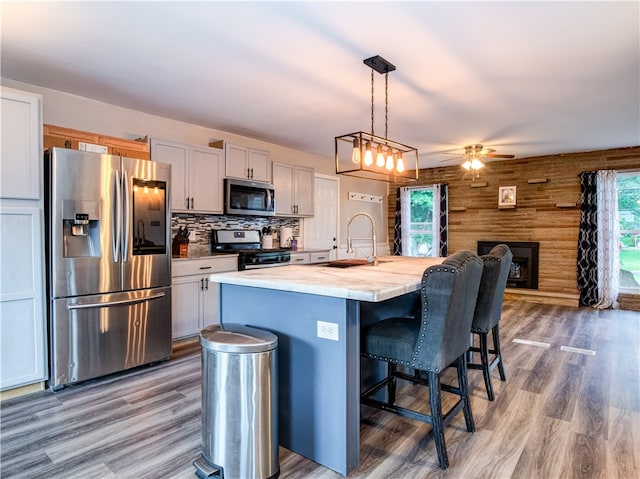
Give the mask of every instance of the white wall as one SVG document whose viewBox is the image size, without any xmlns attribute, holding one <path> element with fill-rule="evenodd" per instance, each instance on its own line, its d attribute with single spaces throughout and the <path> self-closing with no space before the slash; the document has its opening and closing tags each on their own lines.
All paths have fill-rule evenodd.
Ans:
<svg viewBox="0 0 640 479">
<path fill-rule="evenodd" d="M 0 78 L 2 85 L 9 87 L 41 94 L 43 98 L 43 111 L 44 123 L 117 137 L 132 139 L 147 136 L 183 143 L 205 146 L 211 141 L 223 140 L 261 149 L 269 150 L 273 161 L 312 167 L 317 173 L 335 174 L 334 159 L 296 150 L 254 139 L 129 109 L 66 93 L 8 79 Z M 340 244 L 346 243 L 346 221 L 354 212 L 365 211 L 374 217 L 377 226 L 379 243 L 387 242 L 387 183 L 341 176 Z M 383 204 L 349 201 L 348 191 L 383 196 Z M 365 236 L 370 233 L 365 221 L 352 224 L 352 236 Z M 333 143 L 333 138 L 326 138 L 329 144 Z"/>
</svg>

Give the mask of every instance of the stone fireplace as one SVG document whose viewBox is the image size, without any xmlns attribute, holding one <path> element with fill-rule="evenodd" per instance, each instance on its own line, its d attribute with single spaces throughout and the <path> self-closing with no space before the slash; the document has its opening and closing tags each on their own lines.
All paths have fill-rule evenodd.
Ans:
<svg viewBox="0 0 640 479">
<path fill-rule="evenodd" d="M 493 247 L 499 244 L 506 244 L 510 249 L 513 255 L 509 276 L 507 282 L 507 287 L 512 288 L 517 288 L 538 289 L 538 280 L 539 246 L 538 242 L 489 241 L 488 241 L 478 241 L 477 246 L 478 255 L 488 254 Z"/>
</svg>

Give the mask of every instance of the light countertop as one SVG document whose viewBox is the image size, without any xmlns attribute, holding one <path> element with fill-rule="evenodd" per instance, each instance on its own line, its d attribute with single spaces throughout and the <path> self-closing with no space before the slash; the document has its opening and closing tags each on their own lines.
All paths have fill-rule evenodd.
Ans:
<svg viewBox="0 0 640 479">
<path fill-rule="evenodd" d="M 383 301 L 410 292 L 418 290 L 424 270 L 429 266 L 441 263 L 445 258 L 427 258 L 392 256 L 379 257 L 379 266 L 365 265 L 344 268 L 332 267 L 324 264 L 290 265 L 280 267 L 257 269 L 234 272 L 211 274 L 210 282 L 303 293 L 374 302 Z"/>
</svg>

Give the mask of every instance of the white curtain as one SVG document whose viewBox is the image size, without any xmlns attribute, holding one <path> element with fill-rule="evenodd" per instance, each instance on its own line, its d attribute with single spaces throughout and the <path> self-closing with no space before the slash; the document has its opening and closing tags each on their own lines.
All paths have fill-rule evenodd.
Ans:
<svg viewBox="0 0 640 479">
<path fill-rule="evenodd" d="M 599 170 L 598 174 L 597 189 L 597 223 L 598 245 L 597 252 L 598 274 L 598 303 L 593 307 L 601 309 L 618 307 L 617 299 L 619 290 L 620 262 L 618 199 L 616 184 L 617 174 L 615 170 Z"/>
<path fill-rule="evenodd" d="M 411 227 L 410 225 L 411 221 L 411 206 L 410 189 L 407 187 L 401 187 L 400 191 L 401 219 L 402 239 L 403 237 L 402 246 L 402 256 L 409 256 L 411 243 L 410 233 Z"/>
</svg>

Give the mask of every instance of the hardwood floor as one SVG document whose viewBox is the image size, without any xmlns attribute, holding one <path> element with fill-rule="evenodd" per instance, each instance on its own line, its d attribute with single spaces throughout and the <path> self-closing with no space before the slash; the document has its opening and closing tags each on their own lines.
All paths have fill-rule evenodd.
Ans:
<svg viewBox="0 0 640 479">
<path fill-rule="evenodd" d="M 508 382 L 500 381 L 496 370 L 492 376 L 497 400 L 488 402 L 481 371 L 469 371 L 476 433 L 467 433 L 461 413 L 445 431 L 451 466 L 445 472 L 439 469 L 433 439 L 425 439 L 431 426 L 362 406 L 360 466 L 349 478 L 640 478 L 640 312 L 596 310 L 505 301 L 501 333 Z M 199 456 L 201 446 L 200 385 L 200 359 L 198 342 L 180 344 L 170 362 L 51 393 L 46 391 L 1 402 L 1 477 L 94 478 L 195 478 L 192 461 Z M 342 476 L 280 447 L 280 478 L 337 478 Z M 428 403 L 427 389 L 409 385 L 402 389 L 400 400 L 418 408 Z M 595 355 L 561 350 L 561 345 L 595 352 Z M 547 347 L 512 342 L 516 339 L 547 343 Z"/>
</svg>

